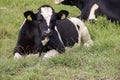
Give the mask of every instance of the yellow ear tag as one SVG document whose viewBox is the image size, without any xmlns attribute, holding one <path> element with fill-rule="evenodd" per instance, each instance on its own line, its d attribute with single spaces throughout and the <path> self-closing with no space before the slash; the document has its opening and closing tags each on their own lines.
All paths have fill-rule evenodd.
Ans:
<svg viewBox="0 0 120 80">
<path fill-rule="evenodd" d="M 62 14 L 62 15 L 61 19 L 65 19 L 66 18 L 65 14 Z"/>
<path fill-rule="evenodd" d="M 27 17 L 27 20 L 32 21 L 32 18 L 29 14 Z"/>
</svg>

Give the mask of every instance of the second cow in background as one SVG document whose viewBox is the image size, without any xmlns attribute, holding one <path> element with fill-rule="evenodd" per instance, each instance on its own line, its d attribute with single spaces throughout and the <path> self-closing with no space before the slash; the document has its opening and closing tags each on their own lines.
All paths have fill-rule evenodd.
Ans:
<svg viewBox="0 0 120 80">
<path fill-rule="evenodd" d="M 107 19 L 112 21 L 119 22 L 120 22 L 120 14 L 119 16 L 120 12 L 120 0 L 54 0 L 54 3 L 57 4 L 62 4 L 66 5 L 75 6 L 81 10 L 81 13 L 79 17 L 80 19 L 89 20 L 96 20 L 96 17 L 101 15 L 105 15 Z"/>
</svg>

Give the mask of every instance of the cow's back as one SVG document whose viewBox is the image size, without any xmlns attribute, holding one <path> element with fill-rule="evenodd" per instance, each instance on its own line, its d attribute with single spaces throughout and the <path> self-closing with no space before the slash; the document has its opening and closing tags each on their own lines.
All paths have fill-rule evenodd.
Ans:
<svg viewBox="0 0 120 80">
<path fill-rule="evenodd" d="M 120 0 L 108 0 L 110 1 L 106 0 L 102 0 L 98 2 L 98 4 L 103 14 L 106 15 L 107 18 L 113 21 L 120 21 L 120 15 L 119 17 L 120 13 L 120 9 L 119 11 L 120 5 Z"/>
</svg>

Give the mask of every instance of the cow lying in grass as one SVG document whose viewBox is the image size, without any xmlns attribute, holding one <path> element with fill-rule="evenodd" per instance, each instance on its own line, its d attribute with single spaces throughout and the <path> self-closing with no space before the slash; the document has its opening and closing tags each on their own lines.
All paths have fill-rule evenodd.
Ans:
<svg viewBox="0 0 120 80">
<path fill-rule="evenodd" d="M 32 53 L 34 54 L 39 53 L 39 55 L 40 57 L 42 52 L 46 52 L 46 54 L 42 57 L 46 58 L 56 55 L 56 54 L 65 52 L 66 47 L 71 47 L 75 45 L 76 43 L 80 45 L 81 39 L 83 43 L 84 48 L 85 47 L 90 47 L 93 43 L 93 42 L 90 36 L 87 28 L 81 20 L 76 18 L 65 18 L 67 17 L 69 13 L 67 11 L 63 10 L 59 11 L 61 12 L 56 13 L 52 7 L 48 5 L 44 5 L 39 8 L 37 13 L 35 13 L 32 11 L 26 11 L 24 14 L 24 15 L 26 19 L 20 30 L 17 43 L 15 48 L 14 51 L 14 58 L 19 58 L 25 55 L 31 54 Z M 51 52 L 54 51 L 55 53 Z M 64 14 L 64 19 L 63 17 Z"/>
</svg>

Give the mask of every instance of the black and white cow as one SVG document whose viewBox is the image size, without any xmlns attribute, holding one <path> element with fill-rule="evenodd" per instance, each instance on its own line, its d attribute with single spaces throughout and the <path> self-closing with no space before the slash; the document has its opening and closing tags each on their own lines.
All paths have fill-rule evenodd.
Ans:
<svg viewBox="0 0 120 80">
<path fill-rule="evenodd" d="M 45 52 L 45 55 L 42 57 L 50 57 L 56 55 L 56 54 L 65 52 L 66 48 L 67 47 L 71 47 L 75 45 L 76 43 L 80 45 L 81 40 L 82 41 L 84 46 L 87 47 L 91 46 L 93 43 L 93 42 L 90 36 L 87 28 L 81 20 L 76 18 L 66 18 L 69 13 L 67 11 L 63 10 L 57 13 L 56 14 L 54 10 L 51 6 L 47 5 L 44 5 L 39 8 L 37 13 L 33 13 L 31 10 L 32 14 L 32 15 L 28 13 L 27 16 L 27 21 L 33 23 L 35 22 L 35 25 L 33 26 L 29 25 L 28 27 L 36 28 L 34 29 L 36 30 L 32 29 L 32 31 L 28 32 L 29 28 L 27 29 L 25 28 L 26 31 L 23 31 L 22 28 L 27 27 L 22 25 L 21 30 L 22 32 L 27 34 L 27 36 L 25 36 L 28 38 L 20 37 L 25 35 L 23 34 L 20 35 L 19 38 L 22 38 L 19 43 L 19 39 L 18 38 L 18 42 L 20 45 L 21 48 L 21 42 L 25 41 L 24 42 L 22 47 L 26 46 L 26 45 L 26 41 L 34 40 L 31 42 L 36 46 L 37 44 L 38 46 L 34 48 L 33 49 L 36 49 L 32 51 L 36 53 L 39 52 L 39 56 L 41 56 L 41 53 L 44 52 Z M 19 53 L 19 49 L 21 51 L 18 44 L 17 43 L 17 47 L 15 49 L 14 55 L 16 58 L 19 54 L 20 57 L 22 55 L 20 54 L 24 52 L 20 52 Z M 32 44 L 31 43 L 28 43 L 27 45 L 29 45 L 32 47 L 34 47 L 34 46 L 29 44 Z M 34 37 L 27 37 L 28 36 L 32 36 L 30 35 L 36 36 Z M 37 20 L 30 20 L 33 18 L 34 18 Z M 34 16 L 30 18 L 29 20 L 29 16 Z M 32 49 L 30 48 L 29 48 L 31 52 Z M 64 15 L 64 19 L 62 19 L 63 17 Z M 35 40 L 36 42 L 35 44 L 34 42 Z M 27 22 L 23 23 L 26 24 L 26 23 Z M 26 49 L 28 47 L 24 48 Z M 37 40 L 35 39 L 38 38 Z M 28 39 L 26 40 L 24 39 Z M 27 32 L 29 33 L 26 33 Z M 54 52 L 56 53 L 53 53 Z"/>
<path fill-rule="evenodd" d="M 120 22 L 120 17 L 119 13 L 120 15 L 120 9 L 119 11 L 120 7 L 119 3 L 120 5 L 120 0 L 54 0 L 55 4 L 59 4 L 61 3 L 66 5 L 70 5 L 78 7 L 81 11 L 82 12 L 80 16 L 78 17 L 85 20 L 95 20 L 97 16 L 101 15 L 105 15 L 106 16 L 108 20 L 115 21 L 116 21 Z"/>
<path fill-rule="evenodd" d="M 46 10 L 49 12 L 45 13 L 44 10 L 40 10 L 44 12 L 37 11 L 39 12 L 35 13 L 32 11 L 28 11 L 24 12 L 24 17 L 26 18 L 21 27 L 20 28 L 20 29 L 17 42 L 13 52 L 14 56 L 14 58 L 19 58 L 25 55 L 31 54 L 35 54 L 43 52 L 44 46 L 45 42 L 47 42 L 47 39 L 44 37 L 48 36 L 49 37 L 52 33 L 52 31 L 56 23 L 56 19 L 60 19 L 62 14 L 64 13 L 66 17 L 67 17 L 69 13 L 67 11 L 63 10 L 62 10 L 58 13 L 52 12 L 54 11 L 50 9 L 53 9 L 51 8 Z M 41 7 L 47 6 L 50 7 L 47 5 L 45 5 Z"/>
</svg>

